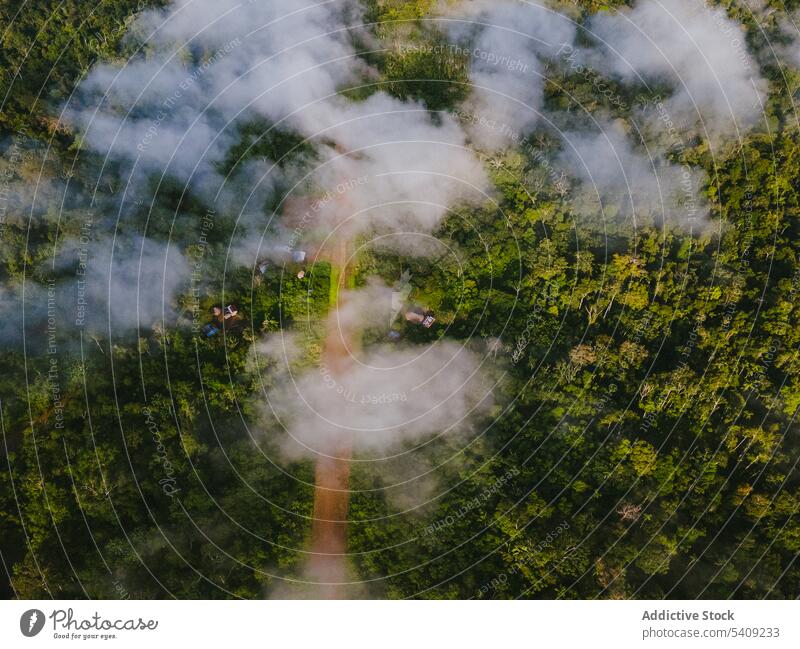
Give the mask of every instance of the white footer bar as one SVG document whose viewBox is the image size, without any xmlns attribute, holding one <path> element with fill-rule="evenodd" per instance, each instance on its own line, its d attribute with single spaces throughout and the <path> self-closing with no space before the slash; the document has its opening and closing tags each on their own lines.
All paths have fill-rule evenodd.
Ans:
<svg viewBox="0 0 800 649">
<path fill-rule="evenodd" d="M 0 647 L 91 646 L 97 643 L 113 647 L 181 647 L 225 649 L 245 649 L 250 646 L 394 649 L 413 647 L 503 648 L 560 646 L 602 648 L 683 646 L 800 647 L 800 603 L 796 601 L 698 601 L 684 602 L 642 601 L 514 601 L 510 602 L 352 601 L 80 601 L 9 601 L 0 603 Z"/>
</svg>

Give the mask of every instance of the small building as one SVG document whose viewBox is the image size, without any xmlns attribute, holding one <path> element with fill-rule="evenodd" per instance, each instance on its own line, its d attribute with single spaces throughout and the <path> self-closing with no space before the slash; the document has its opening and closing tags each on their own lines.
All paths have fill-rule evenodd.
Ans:
<svg viewBox="0 0 800 649">
<path fill-rule="evenodd" d="M 405 313 L 405 320 L 414 324 L 419 324 L 425 328 L 429 328 L 434 324 L 436 320 L 432 313 L 428 311 L 425 311 L 418 307 L 416 307 Z"/>
<path fill-rule="evenodd" d="M 304 264 L 307 258 L 307 251 L 294 249 L 289 246 L 276 246 L 270 249 L 266 258 L 257 262 L 257 268 L 262 275 L 274 264 Z"/>
</svg>

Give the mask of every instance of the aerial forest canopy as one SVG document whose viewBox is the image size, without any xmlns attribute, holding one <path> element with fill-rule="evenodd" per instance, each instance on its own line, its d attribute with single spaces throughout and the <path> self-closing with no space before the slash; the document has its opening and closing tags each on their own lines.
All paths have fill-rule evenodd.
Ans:
<svg viewBox="0 0 800 649">
<path fill-rule="evenodd" d="M 0 0 L 0 353 L 4 370 L 0 376 L 0 587 L 5 598 L 774 598 L 800 597 L 800 428 L 800 120 L 800 3 L 795 0 L 540 0 L 293 0 L 129 0 L 44 3 Z"/>
</svg>

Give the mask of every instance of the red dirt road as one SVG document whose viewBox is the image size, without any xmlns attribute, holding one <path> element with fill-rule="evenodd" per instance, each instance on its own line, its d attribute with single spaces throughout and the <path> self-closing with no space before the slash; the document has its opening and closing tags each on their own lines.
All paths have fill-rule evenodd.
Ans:
<svg viewBox="0 0 800 649">
<path fill-rule="evenodd" d="M 347 595 L 347 587 L 342 584 L 348 581 L 347 548 L 347 519 L 349 503 L 349 491 L 350 459 L 352 455 L 351 439 L 346 430 L 338 429 L 336 441 L 329 449 L 321 449 L 316 465 L 314 505 L 311 538 L 311 557 L 308 564 L 309 579 L 319 584 L 315 596 L 324 599 L 344 599 Z M 345 373 L 352 364 L 351 353 L 354 342 L 354 332 L 341 330 L 335 310 L 328 318 L 328 330 L 322 353 L 322 360 L 334 378 Z M 347 286 L 347 245 L 344 241 L 335 245 L 330 256 L 330 262 L 341 270 L 339 281 L 340 287 Z"/>
</svg>

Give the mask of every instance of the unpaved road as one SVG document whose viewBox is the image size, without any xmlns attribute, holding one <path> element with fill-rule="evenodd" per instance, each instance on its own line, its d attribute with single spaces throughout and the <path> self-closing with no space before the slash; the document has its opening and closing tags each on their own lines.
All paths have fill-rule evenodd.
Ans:
<svg viewBox="0 0 800 649">
<path fill-rule="evenodd" d="M 342 583 L 349 581 L 346 555 L 347 547 L 347 520 L 349 501 L 349 491 L 350 459 L 352 455 L 351 437 L 346 430 L 337 429 L 336 442 L 329 448 L 321 449 L 316 463 L 314 505 L 311 538 L 311 557 L 308 564 L 309 578 L 319 584 L 315 596 L 324 599 L 341 599 L 347 597 L 347 587 Z M 352 363 L 351 353 L 358 338 L 357 332 L 347 331 L 341 328 L 334 307 L 328 317 L 328 329 L 322 353 L 322 360 L 333 378 L 346 372 Z M 335 244 L 328 256 L 331 264 L 340 270 L 339 287 L 346 287 L 352 270 L 347 268 L 348 247 L 346 240 Z"/>
</svg>

